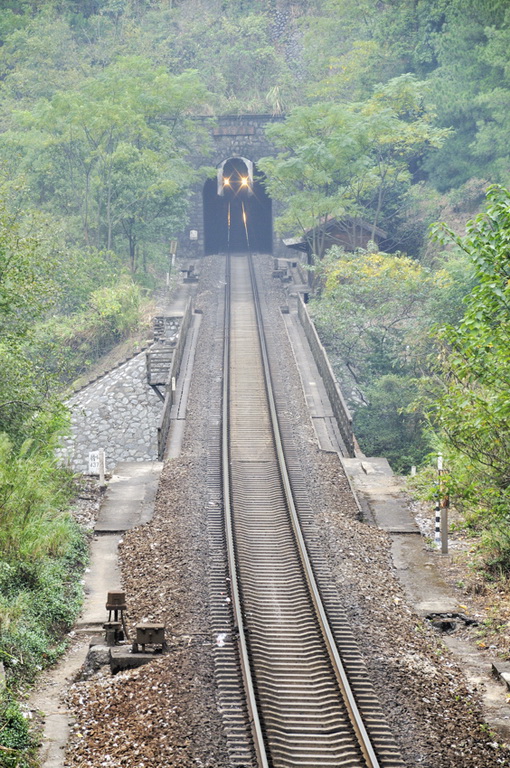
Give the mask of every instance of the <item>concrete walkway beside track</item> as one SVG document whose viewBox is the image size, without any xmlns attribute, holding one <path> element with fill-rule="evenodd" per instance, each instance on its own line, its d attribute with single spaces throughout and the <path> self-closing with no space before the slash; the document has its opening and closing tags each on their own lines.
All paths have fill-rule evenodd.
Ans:
<svg viewBox="0 0 510 768">
<path fill-rule="evenodd" d="M 341 459 L 351 483 L 368 517 L 391 537 L 391 555 L 396 574 L 404 589 L 409 603 L 416 614 L 423 619 L 429 618 L 441 624 L 441 617 L 448 624 L 457 617 L 459 628 L 463 622 L 459 617 L 465 615 L 465 609 L 452 589 L 444 580 L 438 568 L 438 560 L 442 555 L 428 547 L 420 532 L 409 506 L 407 497 L 400 483 L 393 473 L 386 459 L 364 457 L 352 459 Z M 486 720 L 507 742 L 510 738 L 510 707 L 507 699 L 508 689 L 494 677 L 492 668 L 493 660 L 460 633 L 442 633 L 442 640 L 454 655 L 471 686 L 480 693 L 484 706 Z"/>
<path fill-rule="evenodd" d="M 152 518 L 159 480 L 163 464 L 159 462 L 124 462 L 117 467 L 109 482 L 94 530 L 95 535 L 91 545 L 89 569 L 85 579 L 85 600 L 83 612 L 77 625 L 77 630 L 100 628 L 107 619 L 105 606 L 107 591 L 121 590 L 120 573 L 118 567 L 118 546 L 122 533 L 147 522 Z"/>
<path fill-rule="evenodd" d="M 298 316 L 296 302 L 291 299 L 289 303 L 289 312 L 282 315 L 284 319 L 289 339 L 300 375 L 304 395 L 320 448 L 326 451 L 344 451 L 345 448 L 325 386 L 316 365 L 302 325 Z"/>
</svg>

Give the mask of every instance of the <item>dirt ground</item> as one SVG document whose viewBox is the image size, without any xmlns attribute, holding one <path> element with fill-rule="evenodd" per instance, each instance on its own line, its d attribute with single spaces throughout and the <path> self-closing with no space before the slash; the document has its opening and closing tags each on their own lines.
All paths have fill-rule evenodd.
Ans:
<svg viewBox="0 0 510 768">
<path fill-rule="evenodd" d="M 510 661 L 510 583 L 504 579 L 488 580 L 482 570 L 481 556 L 477 553 L 478 537 L 463 526 L 463 518 L 454 507 L 449 510 L 450 529 L 449 534 L 449 551 L 447 556 L 442 556 L 437 546 L 433 544 L 434 514 L 433 504 L 411 500 L 410 503 L 422 533 L 427 541 L 434 563 L 444 580 L 457 595 L 459 602 L 470 616 L 476 619 L 476 623 L 466 629 L 466 634 L 477 648 L 490 651 L 492 655 L 503 661 Z M 405 478 L 401 480 L 405 486 Z"/>
</svg>

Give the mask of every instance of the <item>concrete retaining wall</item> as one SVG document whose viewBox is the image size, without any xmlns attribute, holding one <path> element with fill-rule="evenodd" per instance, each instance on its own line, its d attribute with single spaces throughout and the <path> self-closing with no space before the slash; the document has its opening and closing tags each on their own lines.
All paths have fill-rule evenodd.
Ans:
<svg viewBox="0 0 510 768">
<path fill-rule="evenodd" d="M 350 457 L 355 457 L 354 440 L 352 425 L 352 417 L 346 404 L 325 350 L 318 336 L 315 326 L 301 297 L 298 296 L 298 314 L 303 327 L 315 361 L 329 397 L 339 430 Z"/>
<path fill-rule="evenodd" d="M 158 426 L 157 435 L 158 457 L 160 461 L 163 461 L 165 452 L 167 439 L 169 431 L 171 410 L 174 400 L 174 393 L 172 390 L 172 379 L 179 376 L 181 364 L 188 332 L 192 319 L 192 301 L 189 299 L 183 316 L 178 339 L 172 360 L 160 422 Z"/>
</svg>

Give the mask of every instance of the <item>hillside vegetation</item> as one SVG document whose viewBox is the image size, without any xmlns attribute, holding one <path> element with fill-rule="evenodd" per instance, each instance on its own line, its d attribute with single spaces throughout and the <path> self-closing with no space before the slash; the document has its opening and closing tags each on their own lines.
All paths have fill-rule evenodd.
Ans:
<svg viewBox="0 0 510 768">
<path fill-rule="evenodd" d="M 450 493 L 472 527 L 483 534 L 486 573 L 507 576 L 510 566 L 508 450 L 510 350 L 509 194 L 510 8 L 506 0 L 59 0 L 3 0 L 0 13 L 0 656 L 7 669 L 7 688 L 0 703 L 0 745 L 5 766 L 29 766 L 30 742 L 25 722 L 13 700 L 40 667 L 56 658 L 62 631 L 71 624 L 79 603 L 78 582 L 85 555 L 83 535 L 66 512 L 72 492 L 70 477 L 55 465 L 54 449 L 68 422 L 62 402 L 65 385 L 141 323 L 144 303 L 167 269 L 168 241 L 183 229 L 191 187 L 207 178 L 208 169 L 195 170 L 189 158 L 208 155 L 208 136 L 194 116 L 252 112 L 286 115 L 270 132 L 276 154 L 260 162 L 269 193 L 282 204 L 279 231 L 309 237 L 314 295 L 310 306 L 355 414 L 355 430 L 366 453 L 387 455 L 398 472 L 429 463 L 428 454 L 443 452 L 449 471 Z M 335 247 L 325 252 L 322 234 L 325 219 L 363 219 L 379 240 L 352 254 Z M 436 226 L 431 241 L 428 227 L 445 219 L 448 226 Z"/>
</svg>

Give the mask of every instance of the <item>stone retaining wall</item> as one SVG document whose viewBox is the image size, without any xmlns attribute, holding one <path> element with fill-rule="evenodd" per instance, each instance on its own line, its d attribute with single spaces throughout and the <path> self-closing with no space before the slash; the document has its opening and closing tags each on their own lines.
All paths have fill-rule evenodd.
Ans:
<svg viewBox="0 0 510 768">
<path fill-rule="evenodd" d="M 106 457 L 106 469 L 111 472 L 120 461 L 154 461 L 158 459 L 158 428 L 162 413 L 163 403 L 147 382 L 146 353 L 142 352 L 111 371 L 73 395 L 67 402 L 72 414 L 72 437 L 66 440 L 63 456 L 73 471 L 86 473 L 88 469 L 88 455 L 90 451 L 104 450 Z"/>
<path fill-rule="evenodd" d="M 155 341 L 176 341 L 179 334 L 179 330 L 181 323 L 181 317 L 163 316 L 157 316 L 153 318 L 153 333 Z"/>
</svg>

